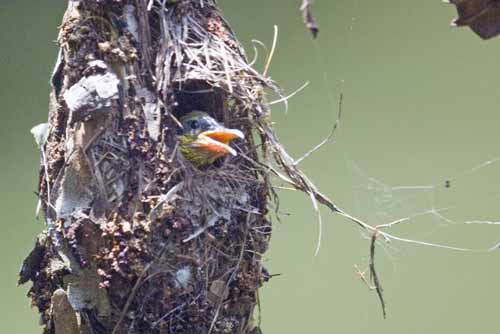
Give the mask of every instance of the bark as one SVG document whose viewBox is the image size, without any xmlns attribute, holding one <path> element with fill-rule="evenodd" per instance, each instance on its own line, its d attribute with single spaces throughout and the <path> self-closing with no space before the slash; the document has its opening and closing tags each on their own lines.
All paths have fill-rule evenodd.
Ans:
<svg viewBox="0 0 500 334">
<path fill-rule="evenodd" d="M 267 251 L 271 228 L 267 213 L 268 201 L 275 199 L 269 183 L 270 157 L 279 157 L 278 165 L 288 159 L 275 139 L 269 124 L 264 88 L 277 89 L 273 83 L 256 72 L 249 66 L 239 43 L 220 13 L 214 0 L 153 1 L 141 0 L 83 0 L 69 2 L 58 36 L 60 52 L 51 80 L 53 89 L 48 123 L 32 129 L 41 150 L 39 194 L 41 213 L 45 216 L 46 229 L 25 261 L 20 274 L 20 283 L 33 282 L 28 295 L 40 313 L 45 333 L 256 333 L 260 331 L 254 313 L 258 300 L 258 289 L 270 278 L 262 264 L 262 255 Z M 247 139 L 236 143 L 239 154 L 202 170 L 193 167 L 176 151 L 178 117 L 193 110 L 205 110 L 229 127 L 242 129 Z"/>
</svg>

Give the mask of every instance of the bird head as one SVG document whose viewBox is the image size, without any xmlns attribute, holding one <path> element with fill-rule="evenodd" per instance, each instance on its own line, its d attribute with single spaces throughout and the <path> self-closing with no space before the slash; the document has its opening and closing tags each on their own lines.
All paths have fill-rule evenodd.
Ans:
<svg viewBox="0 0 500 334">
<path fill-rule="evenodd" d="M 205 112 L 198 111 L 194 111 L 183 116 L 180 120 L 183 127 L 178 136 L 180 150 L 184 157 L 197 167 L 201 167 L 211 164 L 217 159 L 229 154 L 233 155 L 237 155 L 236 151 L 228 145 L 236 138 L 244 139 L 244 134 L 239 130 L 226 128 Z"/>
</svg>

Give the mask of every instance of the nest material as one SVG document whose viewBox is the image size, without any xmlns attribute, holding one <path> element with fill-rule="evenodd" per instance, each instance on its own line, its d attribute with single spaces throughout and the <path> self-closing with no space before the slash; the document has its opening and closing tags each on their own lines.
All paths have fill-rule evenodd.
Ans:
<svg viewBox="0 0 500 334">
<path fill-rule="evenodd" d="M 53 93 L 47 133 L 39 135 L 42 154 L 40 178 L 40 202 L 46 218 L 47 230 L 23 265 L 20 282 L 33 281 L 29 294 L 41 313 L 46 333 L 247 333 L 260 331 L 253 318 L 258 299 L 258 290 L 269 277 L 262 261 L 272 230 L 267 207 L 270 201 L 278 201 L 269 181 L 273 175 L 309 194 L 316 207 L 318 201 L 337 209 L 296 167 L 295 161 L 286 154 L 270 126 L 270 114 L 265 98 L 266 88 L 280 95 L 277 85 L 250 67 L 239 43 L 212 0 L 152 1 L 87 1 L 70 1 L 59 35 L 60 54 L 52 79 Z M 177 151 L 175 136 L 179 117 L 193 110 L 204 110 L 228 126 L 241 129 L 248 139 L 237 143 L 238 156 L 229 158 L 205 170 L 194 169 Z"/>
</svg>

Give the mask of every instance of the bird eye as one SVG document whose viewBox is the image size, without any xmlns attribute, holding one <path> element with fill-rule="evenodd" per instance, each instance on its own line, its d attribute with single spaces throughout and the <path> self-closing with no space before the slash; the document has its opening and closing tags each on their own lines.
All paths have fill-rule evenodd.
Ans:
<svg viewBox="0 0 500 334">
<path fill-rule="evenodd" d="M 198 129 L 200 126 L 199 122 L 196 120 L 192 120 L 188 122 L 189 127 L 194 130 Z"/>
</svg>

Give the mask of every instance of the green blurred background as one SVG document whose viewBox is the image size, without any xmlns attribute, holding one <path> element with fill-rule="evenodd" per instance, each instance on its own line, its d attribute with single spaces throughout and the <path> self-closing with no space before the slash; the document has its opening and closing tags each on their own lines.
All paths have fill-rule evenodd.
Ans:
<svg viewBox="0 0 500 334">
<path fill-rule="evenodd" d="M 313 41 L 303 25 L 298 11 L 299 1 L 273 0 L 223 0 L 221 6 L 251 56 L 253 38 L 271 46 L 274 25 L 279 25 L 279 39 L 270 74 L 289 93 L 310 80 L 306 89 L 291 99 L 288 114 L 278 105 L 273 112 L 280 138 L 293 156 L 299 157 L 327 135 L 336 116 L 338 96 L 342 88 L 344 94 L 343 117 L 336 139 L 303 162 L 302 167 L 323 191 L 345 209 L 372 224 L 384 223 L 410 215 L 408 224 L 395 227 L 389 232 L 405 237 L 485 250 L 500 240 L 500 226 L 463 224 L 466 220 L 500 220 L 499 198 L 500 162 L 473 168 L 500 155 L 498 126 L 500 97 L 498 57 L 500 53 L 498 40 L 482 41 L 470 31 L 451 29 L 447 24 L 456 14 L 454 8 L 437 0 L 405 1 L 383 0 L 378 1 L 356 0 L 317 1 L 313 8 L 321 29 L 318 41 Z M 459 252 L 394 242 L 378 248 L 377 263 L 388 306 L 388 320 L 383 320 L 376 295 L 361 282 L 353 266 L 367 267 L 368 242 L 352 223 L 323 209 L 324 227 L 323 243 L 319 255 L 314 257 L 318 229 L 315 214 L 307 198 L 299 193 L 282 192 L 282 210 L 292 214 L 276 224 L 267 264 L 270 272 L 283 274 L 271 280 L 261 292 L 264 333 L 485 333 L 497 331 L 500 268 L 497 252 Z M 39 157 L 28 129 L 47 119 L 48 80 L 56 55 L 55 37 L 65 6 L 65 1 L 2 0 L 0 4 L 0 67 L 2 75 L 0 94 L 3 109 L 0 113 L 1 194 L 0 200 L 2 211 L 1 232 L 0 319 L 3 333 L 39 333 L 37 315 L 25 297 L 26 286 L 16 288 L 18 267 L 44 225 L 34 217 L 35 195 Z M 432 209 L 450 208 L 439 217 Z M 451 188 L 443 187 L 450 178 Z M 420 190 L 413 186 L 431 186 Z M 396 186 L 412 186 L 405 190 Z"/>
</svg>

